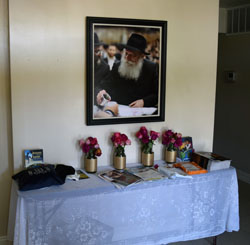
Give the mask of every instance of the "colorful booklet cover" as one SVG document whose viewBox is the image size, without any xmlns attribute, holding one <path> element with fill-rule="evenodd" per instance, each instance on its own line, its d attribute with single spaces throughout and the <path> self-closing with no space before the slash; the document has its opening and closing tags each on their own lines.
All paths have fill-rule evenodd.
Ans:
<svg viewBox="0 0 250 245">
<path fill-rule="evenodd" d="M 76 171 L 77 175 L 79 175 L 79 179 L 78 177 L 79 180 L 84 179 L 90 178 L 89 177 L 89 176 L 83 172 L 83 171 L 79 169 L 79 170 Z"/>
<path fill-rule="evenodd" d="M 34 149 L 30 150 L 24 150 L 25 164 L 25 166 L 26 168 L 34 164 L 39 164 L 44 163 L 43 158 L 43 149 Z"/>
<path fill-rule="evenodd" d="M 178 152 L 178 157 L 183 161 L 190 161 L 191 159 L 192 154 L 194 150 L 193 148 L 192 137 L 188 136 L 184 137 L 182 137 L 182 145 L 179 147 Z"/>
</svg>

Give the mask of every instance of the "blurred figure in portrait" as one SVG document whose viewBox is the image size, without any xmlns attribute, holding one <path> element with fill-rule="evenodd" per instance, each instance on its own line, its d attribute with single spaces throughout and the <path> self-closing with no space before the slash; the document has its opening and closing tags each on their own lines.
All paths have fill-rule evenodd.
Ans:
<svg viewBox="0 0 250 245">
<path fill-rule="evenodd" d="M 115 55 L 116 55 L 117 51 L 117 49 L 115 45 L 113 44 L 112 44 L 108 46 L 106 50 L 107 54 L 106 58 L 104 58 L 104 60 L 109 66 L 110 70 L 112 70 L 113 65 L 118 62 Z"/>
<path fill-rule="evenodd" d="M 109 102 L 111 98 L 110 97 L 103 88 L 104 88 L 104 84 L 108 82 L 110 79 L 110 72 L 109 65 L 105 62 L 103 61 L 102 56 L 102 46 L 104 45 L 99 39 L 98 35 L 94 32 L 94 98 L 95 96 L 94 103 L 94 107 L 93 109 L 94 113 L 94 117 L 100 118 L 101 117 L 110 117 L 117 116 L 118 112 L 118 107 L 117 103 L 110 104 Z"/>
</svg>

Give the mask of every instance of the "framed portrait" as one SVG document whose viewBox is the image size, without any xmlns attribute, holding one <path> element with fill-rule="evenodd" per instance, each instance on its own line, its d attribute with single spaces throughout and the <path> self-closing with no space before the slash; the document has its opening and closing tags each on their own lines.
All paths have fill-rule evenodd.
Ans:
<svg viewBox="0 0 250 245">
<path fill-rule="evenodd" d="M 87 125 L 123 124 L 128 123 L 155 122 L 165 120 L 165 95 L 166 73 L 167 30 L 167 21 L 113 18 L 91 17 L 87 17 L 87 31 L 86 35 L 87 39 L 86 47 L 87 61 Z"/>
</svg>

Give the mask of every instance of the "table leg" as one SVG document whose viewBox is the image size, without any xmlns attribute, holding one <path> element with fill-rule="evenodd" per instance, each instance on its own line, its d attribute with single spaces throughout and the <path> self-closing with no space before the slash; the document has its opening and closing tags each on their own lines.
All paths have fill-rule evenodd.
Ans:
<svg viewBox="0 0 250 245">
<path fill-rule="evenodd" d="M 214 236 L 213 239 L 213 245 L 216 245 L 217 243 L 217 236 Z"/>
</svg>

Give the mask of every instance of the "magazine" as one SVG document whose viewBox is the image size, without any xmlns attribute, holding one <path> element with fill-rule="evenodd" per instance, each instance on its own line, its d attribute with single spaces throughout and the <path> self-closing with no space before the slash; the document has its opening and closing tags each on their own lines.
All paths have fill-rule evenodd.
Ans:
<svg viewBox="0 0 250 245">
<path fill-rule="evenodd" d="M 143 180 L 139 177 L 125 170 L 121 171 L 115 170 L 107 170 L 109 171 L 102 172 L 98 174 L 99 177 L 114 184 L 117 188 L 125 187 L 139 182 Z"/>
<path fill-rule="evenodd" d="M 139 177 L 145 181 L 159 180 L 160 179 L 166 178 L 167 177 L 163 174 L 159 172 L 153 168 L 143 167 L 144 166 L 140 166 L 136 167 L 126 168 L 128 169 L 126 170 L 133 174 Z"/>
</svg>

